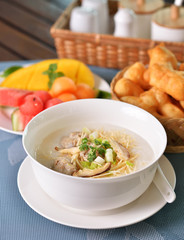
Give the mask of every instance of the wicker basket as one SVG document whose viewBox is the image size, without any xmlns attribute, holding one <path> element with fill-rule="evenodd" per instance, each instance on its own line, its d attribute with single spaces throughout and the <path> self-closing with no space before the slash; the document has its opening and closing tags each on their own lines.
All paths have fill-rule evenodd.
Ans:
<svg viewBox="0 0 184 240">
<path fill-rule="evenodd" d="M 58 19 L 51 29 L 51 34 L 54 39 L 57 52 L 59 58 L 73 58 L 82 61 L 87 64 L 92 65 L 109 68 L 122 69 L 126 66 L 131 64 L 137 61 L 141 61 L 142 63 L 147 64 L 148 60 L 147 50 L 151 48 L 161 42 L 145 39 L 141 39 L 127 38 L 115 37 L 112 35 L 92 34 L 80 33 L 73 32 L 69 30 L 69 24 L 71 12 L 73 8 L 80 5 L 80 0 L 75 0 L 62 14 Z M 176 56 L 179 62 L 184 62 L 184 43 L 182 42 L 177 43 L 171 42 L 165 42 L 165 46 L 173 52 Z M 117 1 L 109 1 L 109 11 L 111 17 L 117 12 Z"/>
<path fill-rule="evenodd" d="M 161 122 L 165 129 L 167 134 L 167 145 L 166 152 L 175 153 L 179 153 L 184 152 L 184 119 L 182 118 L 159 118 L 157 119 Z M 129 68 L 127 67 L 120 71 L 119 71 L 113 79 L 111 83 L 111 89 L 112 99 L 119 101 L 121 101 L 115 93 L 114 90 L 115 85 L 119 79 L 123 78 L 124 72 Z"/>
</svg>

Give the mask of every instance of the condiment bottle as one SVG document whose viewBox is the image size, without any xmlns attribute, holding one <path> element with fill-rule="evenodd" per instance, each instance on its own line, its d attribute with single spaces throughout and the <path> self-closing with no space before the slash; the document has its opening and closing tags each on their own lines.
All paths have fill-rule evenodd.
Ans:
<svg viewBox="0 0 184 240">
<path fill-rule="evenodd" d="M 153 15 L 152 22 L 151 36 L 153 40 L 164 41 L 183 42 L 184 40 L 184 7 L 178 6 L 173 4 L 171 7 L 163 8 L 165 9 L 160 10 Z"/>
<path fill-rule="evenodd" d="M 123 8 L 119 7 L 117 12 L 114 16 L 114 21 L 115 25 L 114 36 L 123 37 L 134 37 L 134 13 L 131 9 L 125 8 Z"/>
<path fill-rule="evenodd" d="M 99 33 L 104 34 L 108 34 L 109 32 L 109 16 L 108 1 L 106 0 L 82 0 L 82 5 L 83 7 L 96 10 L 98 14 L 97 15 L 97 21 L 99 25 Z"/>
<path fill-rule="evenodd" d="M 120 0 L 121 7 L 128 8 L 133 10 L 135 14 L 134 31 L 134 36 L 137 38 L 144 38 L 148 39 L 151 38 L 151 19 L 153 14 L 158 10 L 164 6 L 164 1 L 162 0 Z"/>
</svg>

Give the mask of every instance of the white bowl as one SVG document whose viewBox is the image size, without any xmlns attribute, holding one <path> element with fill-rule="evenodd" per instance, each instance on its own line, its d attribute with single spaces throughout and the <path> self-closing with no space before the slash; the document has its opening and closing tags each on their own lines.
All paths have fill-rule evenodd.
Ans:
<svg viewBox="0 0 184 240">
<path fill-rule="evenodd" d="M 163 127 L 157 119 L 147 112 L 139 108 L 129 104 L 112 100 L 94 99 L 88 99 L 84 100 L 78 100 L 60 104 L 42 112 L 32 119 L 25 129 L 23 136 L 23 145 L 25 150 L 30 158 L 35 176 L 39 184 L 48 195 L 63 205 L 74 208 L 93 211 L 113 209 L 127 204 L 133 201 L 145 192 L 151 183 L 155 174 L 158 165 L 158 161 L 165 149 L 167 141 L 166 133 Z M 108 126 L 111 125 L 130 130 L 140 136 L 147 141 L 152 149 L 153 153 L 152 161 L 144 168 L 128 175 L 118 177 L 98 179 L 74 177 L 59 173 L 44 166 L 35 159 L 35 153 L 38 147 L 49 134 L 62 128 L 71 128 L 71 131 L 80 127 L 99 126 Z"/>
</svg>

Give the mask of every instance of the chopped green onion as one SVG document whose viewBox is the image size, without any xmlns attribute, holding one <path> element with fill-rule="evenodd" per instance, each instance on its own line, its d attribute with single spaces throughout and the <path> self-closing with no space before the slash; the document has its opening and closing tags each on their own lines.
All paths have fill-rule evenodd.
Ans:
<svg viewBox="0 0 184 240">
<path fill-rule="evenodd" d="M 117 154 L 113 149 L 113 159 L 116 160 Z"/>
<path fill-rule="evenodd" d="M 126 164 L 129 166 L 133 167 L 134 165 L 132 162 L 128 161 L 126 161 Z"/>
<path fill-rule="evenodd" d="M 92 170 L 98 168 L 99 165 L 96 163 L 92 162 L 90 166 L 91 171 Z"/>
<path fill-rule="evenodd" d="M 82 161 L 80 162 L 83 168 L 90 168 L 90 162 L 84 161 Z"/>
<path fill-rule="evenodd" d="M 93 140 L 98 138 L 98 132 L 94 131 L 96 132 L 92 132 L 89 136 L 89 138 L 92 142 Z"/>
<path fill-rule="evenodd" d="M 111 148 L 108 148 L 107 150 L 106 148 L 105 157 L 106 162 L 113 162 L 113 150 Z"/>
<path fill-rule="evenodd" d="M 101 157 L 99 156 L 93 161 L 101 165 L 105 163 L 105 160 Z"/>
<path fill-rule="evenodd" d="M 82 130 L 83 133 L 90 134 L 92 132 L 86 127 L 85 126 Z"/>
</svg>

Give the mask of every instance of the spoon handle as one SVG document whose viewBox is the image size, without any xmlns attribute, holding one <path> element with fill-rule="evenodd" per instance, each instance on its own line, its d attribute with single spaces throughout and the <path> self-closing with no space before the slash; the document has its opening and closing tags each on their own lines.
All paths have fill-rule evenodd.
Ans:
<svg viewBox="0 0 184 240">
<path fill-rule="evenodd" d="M 171 203 L 175 200 L 176 196 L 176 195 L 173 189 L 166 178 L 164 174 L 159 165 L 158 166 L 158 167 L 154 177 L 153 181 L 157 188 L 160 192 L 166 201 L 166 202 Z"/>
</svg>

